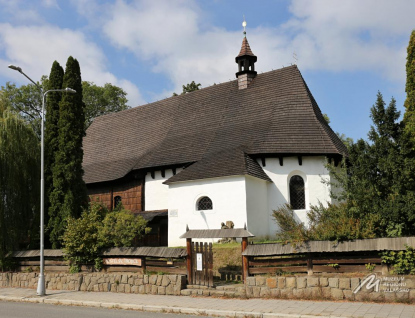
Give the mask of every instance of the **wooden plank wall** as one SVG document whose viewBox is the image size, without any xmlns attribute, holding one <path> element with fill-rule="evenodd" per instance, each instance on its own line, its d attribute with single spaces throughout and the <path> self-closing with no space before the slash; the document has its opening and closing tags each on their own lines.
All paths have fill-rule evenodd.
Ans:
<svg viewBox="0 0 415 318">
<path fill-rule="evenodd" d="M 304 273 L 331 273 L 364 272 L 383 272 L 385 266 L 381 262 L 381 258 L 378 252 L 368 252 L 341 253 L 315 253 L 295 255 L 274 256 L 256 257 L 250 256 L 248 261 L 249 265 L 249 275 L 262 274 Z M 372 264 L 371 268 L 366 264 Z"/>
</svg>

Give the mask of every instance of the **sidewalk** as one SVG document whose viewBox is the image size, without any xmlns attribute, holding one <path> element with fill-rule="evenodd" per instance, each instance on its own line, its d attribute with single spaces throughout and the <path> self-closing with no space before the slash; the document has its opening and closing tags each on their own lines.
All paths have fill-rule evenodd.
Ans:
<svg viewBox="0 0 415 318">
<path fill-rule="evenodd" d="M 0 301 L 17 301 L 80 306 L 116 308 L 156 312 L 189 314 L 225 317 L 233 317 L 296 318 L 315 318 L 328 317 L 332 318 L 349 317 L 380 318 L 386 317 L 407 318 L 415 318 L 415 305 L 366 303 L 354 302 L 309 301 L 267 299 L 225 299 L 209 297 L 167 296 L 102 292 L 91 292 L 47 290 L 47 297 L 38 297 L 34 289 L 12 288 L 0 288 Z"/>
</svg>

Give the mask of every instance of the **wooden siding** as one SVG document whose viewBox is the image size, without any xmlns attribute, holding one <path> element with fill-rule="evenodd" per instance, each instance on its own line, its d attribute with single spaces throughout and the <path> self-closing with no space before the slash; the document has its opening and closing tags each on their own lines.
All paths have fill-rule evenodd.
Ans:
<svg viewBox="0 0 415 318">
<path fill-rule="evenodd" d="M 88 186 L 88 194 L 93 201 L 98 200 L 102 202 L 110 209 L 114 209 L 114 199 L 116 196 L 120 196 L 123 205 L 125 209 L 132 211 L 143 211 L 143 179 L 127 181 L 118 184 L 117 183 L 113 184 L 109 183 L 96 187 Z"/>
</svg>

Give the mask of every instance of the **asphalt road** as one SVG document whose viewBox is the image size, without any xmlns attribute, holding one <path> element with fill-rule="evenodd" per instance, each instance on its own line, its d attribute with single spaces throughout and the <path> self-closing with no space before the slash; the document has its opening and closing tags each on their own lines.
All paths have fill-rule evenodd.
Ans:
<svg viewBox="0 0 415 318">
<path fill-rule="evenodd" d="M 104 318 L 128 318 L 132 317 L 139 318 L 176 318 L 181 317 L 196 318 L 200 318 L 200 316 L 181 315 L 175 314 L 154 313 L 146 312 L 115 309 L 96 308 L 72 306 L 63 306 L 44 304 L 34 303 L 8 302 L 0 301 L 0 318 L 91 318 L 95 317 Z"/>
</svg>

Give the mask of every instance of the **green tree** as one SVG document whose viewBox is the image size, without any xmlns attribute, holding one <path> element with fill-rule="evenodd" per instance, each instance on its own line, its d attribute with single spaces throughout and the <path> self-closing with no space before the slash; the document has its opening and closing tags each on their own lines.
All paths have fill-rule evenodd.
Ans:
<svg viewBox="0 0 415 318">
<path fill-rule="evenodd" d="M 201 85 L 200 83 L 196 84 L 195 81 L 192 81 L 191 83 L 182 86 L 183 90 L 181 94 L 182 95 L 198 90 Z M 174 93 L 173 92 L 173 96 L 178 96 L 178 94 Z"/>
<path fill-rule="evenodd" d="M 127 104 L 127 93 L 121 88 L 108 83 L 103 86 L 98 86 L 91 82 L 82 81 L 83 93 L 83 100 L 85 104 L 85 128 L 89 126 L 95 117 L 114 112 L 116 112 L 130 108 Z M 18 87 L 13 83 L 7 82 L 6 85 L 1 87 L 2 97 L 7 103 L 11 109 L 20 114 L 24 120 L 31 123 L 40 140 L 41 114 L 42 97 L 40 91 L 33 84 L 23 85 Z M 37 83 L 45 90 L 49 89 L 48 78 L 43 75 L 41 81 Z"/>
<path fill-rule="evenodd" d="M 62 92 L 49 92 L 47 96 L 46 109 L 45 134 L 44 138 L 45 148 L 45 163 L 44 168 L 45 190 L 45 202 L 44 208 L 46 212 L 45 215 L 45 224 L 48 224 L 49 219 L 47 211 L 49 210 L 50 203 L 50 197 L 53 187 L 53 176 L 52 172 L 56 154 L 58 150 L 58 132 L 59 110 L 59 106 L 62 96 Z M 58 89 L 62 89 L 64 70 L 57 61 L 54 61 L 51 70 L 47 87 L 46 90 Z"/>
<path fill-rule="evenodd" d="M 415 30 L 413 30 L 410 37 L 409 44 L 407 48 L 406 76 L 406 85 L 405 90 L 407 94 L 407 97 L 404 104 L 406 110 L 404 116 L 405 130 L 408 135 L 412 141 L 412 144 L 415 144 Z"/>
<path fill-rule="evenodd" d="M 5 269 L 5 258 L 8 252 L 21 248 L 26 248 L 31 247 L 38 242 L 39 234 L 39 206 L 40 192 L 39 188 L 40 182 L 40 149 L 38 140 L 31 126 L 8 108 L 0 98 L 0 268 Z"/>
<path fill-rule="evenodd" d="M 18 87 L 13 83 L 7 82 L 5 87 L 1 86 L 1 98 L 8 107 L 11 110 L 19 114 L 22 119 L 31 124 L 33 129 L 40 140 L 41 130 L 41 116 L 42 94 L 38 87 L 32 84 L 24 85 Z M 45 90 L 47 83 L 47 77 L 42 75 L 41 81 L 36 83 Z"/>
<path fill-rule="evenodd" d="M 70 56 L 67 62 L 62 86 L 71 88 L 76 90 L 76 94 L 64 93 L 59 104 L 58 139 L 58 150 L 55 155 L 55 163 L 53 167 L 53 190 L 50 196 L 49 221 L 50 238 L 53 248 L 58 248 L 61 243 L 61 238 L 64 232 L 65 224 L 68 217 L 71 216 L 76 218 L 80 216 L 83 208 L 87 205 L 86 187 L 83 178 L 82 159 L 83 161 L 82 139 L 85 134 L 84 124 L 85 120 L 85 108 L 82 98 L 82 85 L 80 68 L 77 60 Z"/>
<path fill-rule="evenodd" d="M 82 84 L 83 88 L 83 100 L 86 106 L 85 113 L 86 120 L 85 122 L 87 128 L 92 123 L 93 119 L 99 116 L 110 113 L 117 112 L 130 108 L 127 104 L 128 101 L 126 97 L 127 93 L 121 88 L 113 85 L 109 83 L 105 84 L 103 87 L 95 85 L 93 82 L 84 81 Z"/>
</svg>

